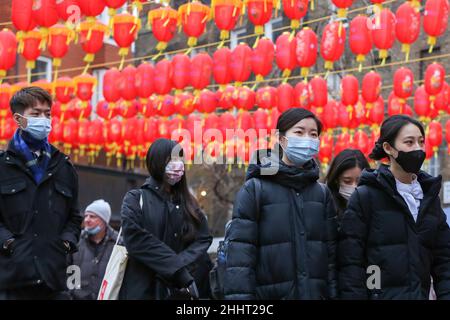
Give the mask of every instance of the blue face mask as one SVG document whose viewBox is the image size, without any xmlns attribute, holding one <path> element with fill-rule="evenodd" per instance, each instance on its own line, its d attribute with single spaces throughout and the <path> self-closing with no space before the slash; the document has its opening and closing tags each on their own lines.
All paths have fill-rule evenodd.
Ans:
<svg viewBox="0 0 450 320">
<path fill-rule="evenodd" d="M 296 166 L 303 166 L 306 162 L 310 161 L 313 157 L 317 155 L 319 151 L 320 141 L 319 139 L 307 138 L 299 137 L 295 136 L 285 137 L 288 141 L 287 148 L 283 149 L 286 154 L 287 158 Z"/>
<path fill-rule="evenodd" d="M 95 226 L 97 227 L 89 228 L 85 228 L 86 233 L 90 236 L 93 236 L 97 234 L 101 231 L 101 227 L 99 226 Z"/>
<path fill-rule="evenodd" d="M 27 132 L 34 138 L 37 140 L 43 140 L 48 137 L 49 134 L 52 128 L 51 124 L 51 120 L 45 117 L 26 117 L 27 121 L 27 127 L 23 130 Z"/>
</svg>

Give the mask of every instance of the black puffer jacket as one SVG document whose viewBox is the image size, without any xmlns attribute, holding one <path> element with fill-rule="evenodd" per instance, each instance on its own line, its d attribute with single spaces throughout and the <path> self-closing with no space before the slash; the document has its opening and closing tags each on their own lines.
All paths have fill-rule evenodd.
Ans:
<svg viewBox="0 0 450 320">
<path fill-rule="evenodd" d="M 237 195 L 234 208 L 233 217 L 227 236 L 229 243 L 227 250 L 224 296 L 228 299 L 324 299 L 336 297 L 337 288 L 335 266 L 335 254 L 337 233 L 335 209 L 328 188 L 318 183 L 319 171 L 317 164 L 313 161 L 308 162 L 303 169 L 289 167 L 279 161 L 277 155 L 262 159 L 257 165 L 251 165 L 248 170 L 246 182 Z M 278 172 L 274 175 L 261 175 L 261 168 L 275 167 L 280 164 Z M 260 195 L 255 195 L 256 178 L 260 181 Z M 257 209 L 259 201 L 259 213 Z"/>
<path fill-rule="evenodd" d="M 434 286 L 438 299 L 450 299 L 450 231 L 438 197 L 441 186 L 441 177 L 435 178 L 423 172 L 418 173 L 418 180 L 424 192 L 424 197 L 421 203 L 416 223 L 406 203 L 396 189 L 395 179 L 388 167 L 383 165 L 377 170 L 364 171 L 359 185 L 350 199 L 348 208 L 343 216 L 338 251 L 340 296 L 344 299 L 428 299 L 430 287 L 430 278 L 433 277 Z M 380 268 L 381 288 L 368 290 L 366 284 L 368 276 L 366 272 L 369 265 L 375 265 Z"/>
</svg>

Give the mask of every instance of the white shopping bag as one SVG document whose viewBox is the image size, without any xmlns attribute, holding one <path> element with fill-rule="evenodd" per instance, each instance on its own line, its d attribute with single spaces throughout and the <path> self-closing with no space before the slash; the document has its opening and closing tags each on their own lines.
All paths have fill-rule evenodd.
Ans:
<svg viewBox="0 0 450 320">
<path fill-rule="evenodd" d="M 110 257 L 101 286 L 98 297 L 98 300 L 117 300 L 124 276 L 128 259 L 127 250 L 124 246 L 117 244 L 120 238 L 121 233 L 122 229 L 120 229 L 117 240 Z"/>
</svg>

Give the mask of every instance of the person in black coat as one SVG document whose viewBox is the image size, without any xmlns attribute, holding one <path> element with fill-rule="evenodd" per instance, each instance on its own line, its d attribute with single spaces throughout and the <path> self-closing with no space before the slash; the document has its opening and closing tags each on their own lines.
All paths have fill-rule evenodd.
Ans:
<svg viewBox="0 0 450 320">
<path fill-rule="evenodd" d="M 339 240 L 338 255 L 340 295 L 342 299 L 428 299 L 432 277 L 437 299 L 450 299 L 450 230 L 440 203 L 439 194 L 441 186 L 441 177 L 433 177 L 420 170 L 425 157 L 424 146 L 425 133 L 421 124 L 412 118 L 402 115 L 396 115 L 385 120 L 382 125 L 380 136 L 370 156 L 374 160 L 389 158 L 390 166 L 382 164 L 378 169 L 364 171 L 358 187 L 350 198 L 348 207 L 343 216 Z"/>
<path fill-rule="evenodd" d="M 176 142 L 166 139 L 157 139 L 151 146 L 147 154 L 147 166 L 150 176 L 140 189 L 129 191 L 124 198 L 121 211 L 123 239 L 129 258 L 122 285 L 119 295 L 119 299 L 162 299 L 184 299 L 199 298 L 196 281 L 202 281 L 193 277 L 197 274 L 202 275 L 206 272 L 199 272 L 212 239 L 209 233 L 206 217 L 200 209 L 194 196 L 189 192 L 182 159 L 183 151 Z"/>
<path fill-rule="evenodd" d="M 333 196 L 339 218 L 341 218 L 347 206 L 348 200 L 358 184 L 361 174 L 364 169 L 370 169 L 370 166 L 366 158 L 362 152 L 356 149 L 344 149 L 332 161 L 325 179 L 326 183 L 330 190 Z"/>
<path fill-rule="evenodd" d="M 27 87 L 17 92 L 10 101 L 11 110 L 16 122 L 19 127 L 5 152 L 0 153 L 0 299 L 69 299 L 68 295 L 63 294 L 67 289 L 66 283 L 67 275 L 67 255 L 76 251 L 81 229 L 82 218 L 78 209 L 78 179 L 77 174 L 68 157 L 49 143 L 47 137 L 51 129 L 50 115 L 52 102 L 51 96 L 39 87 Z"/>
<path fill-rule="evenodd" d="M 249 165 L 245 183 L 236 196 L 231 224 L 226 235 L 226 267 L 224 283 L 225 299 L 330 299 L 337 297 L 337 276 L 335 267 L 337 230 L 336 215 L 331 194 L 327 187 L 317 181 L 319 177 L 319 168 L 314 159 L 319 149 L 319 137 L 322 126 L 320 121 L 310 111 L 300 108 L 292 108 L 282 114 L 277 123 L 279 145 L 273 150 L 260 150 L 256 159 Z"/>
</svg>

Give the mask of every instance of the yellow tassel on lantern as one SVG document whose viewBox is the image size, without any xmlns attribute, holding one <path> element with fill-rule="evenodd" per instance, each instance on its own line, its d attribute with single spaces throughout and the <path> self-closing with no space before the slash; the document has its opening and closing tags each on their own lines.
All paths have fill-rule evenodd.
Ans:
<svg viewBox="0 0 450 320">
<path fill-rule="evenodd" d="M 264 26 L 260 25 L 256 25 L 258 26 L 255 26 L 255 34 L 258 35 L 263 35 L 264 33 Z"/>
<path fill-rule="evenodd" d="M 300 20 L 291 20 L 291 24 L 290 25 L 291 29 L 295 30 L 299 28 L 300 26 Z"/>
<path fill-rule="evenodd" d="M 384 66 L 386 61 L 386 59 L 388 56 L 388 51 L 384 49 L 383 49 L 379 51 L 379 58 L 382 59 L 381 65 Z"/>
<path fill-rule="evenodd" d="M 195 37 L 190 37 L 189 36 L 188 41 L 187 43 L 189 47 L 192 47 L 197 45 L 197 38 Z"/>
<path fill-rule="evenodd" d="M 229 38 L 230 34 L 231 33 L 227 30 L 221 30 L 220 34 L 220 38 L 221 40 L 225 40 Z"/>
<path fill-rule="evenodd" d="M 325 60 L 324 68 L 327 70 L 332 70 L 333 68 L 333 62 L 328 60 L 326 62 Z"/>
<path fill-rule="evenodd" d="M 430 47 L 429 49 L 429 53 L 432 53 L 433 49 L 437 42 L 437 38 L 433 36 L 429 36 L 427 42 L 427 43 Z"/>
</svg>

